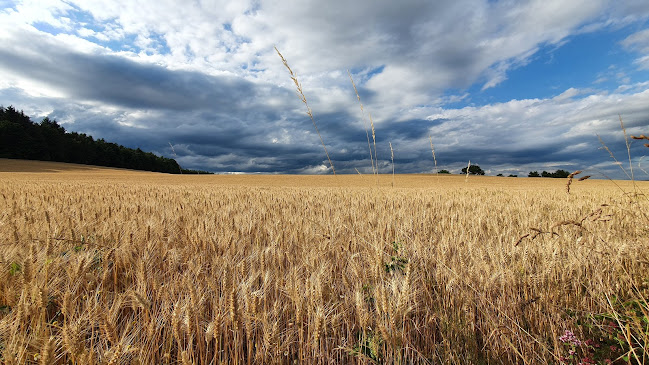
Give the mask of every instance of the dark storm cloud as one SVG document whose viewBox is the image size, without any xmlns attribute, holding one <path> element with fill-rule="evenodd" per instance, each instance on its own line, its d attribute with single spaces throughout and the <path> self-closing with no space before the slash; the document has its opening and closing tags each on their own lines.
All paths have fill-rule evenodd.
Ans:
<svg viewBox="0 0 649 365">
<path fill-rule="evenodd" d="M 48 116 L 60 120 L 68 130 L 84 133 L 135 148 L 153 151 L 168 157 L 175 157 L 168 143 L 175 145 L 179 162 L 196 160 L 199 164 L 184 167 L 208 169 L 219 172 L 233 171 L 252 172 L 297 172 L 305 166 L 320 162 L 318 140 L 302 141 L 298 138 L 291 144 L 272 143 L 268 133 L 282 127 L 286 134 L 315 137 L 309 120 L 301 115 L 288 115 L 283 109 L 300 104 L 291 91 L 266 84 L 257 85 L 240 78 L 225 76 L 211 76 L 196 72 L 174 71 L 158 66 L 137 63 L 117 56 L 71 52 L 56 46 L 42 37 L 30 37 L 27 32 L 24 47 L 0 49 L 0 66 L 14 74 L 31 79 L 66 94 L 66 99 L 48 98 L 40 101 L 50 105 Z M 328 130 L 349 129 L 345 124 L 346 117 L 340 113 L 326 116 L 329 120 Z M 3 89 L 4 100 L 16 100 L 16 105 L 29 97 L 17 89 Z M 276 107 L 270 107 L 264 103 L 270 96 L 289 101 Z M 98 101 L 102 104 L 97 108 L 83 105 L 83 101 Z M 47 57 L 38 56 L 47 53 Z"/>
<path fill-rule="evenodd" d="M 414 120 L 410 120 L 392 123 L 383 127 L 377 128 L 377 133 L 379 137 L 378 141 L 388 141 L 396 139 L 412 140 L 413 139 L 417 140 L 422 138 L 422 136 L 427 137 L 430 129 L 435 124 L 429 120 L 421 119 Z"/>
<path fill-rule="evenodd" d="M 11 73 L 43 83 L 66 94 L 70 97 L 79 100 L 99 101 L 129 108 L 144 108 L 178 110 L 193 110 L 203 108 L 213 108 L 227 110 L 236 110 L 245 107 L 244 101 L 255 93 L 253 84 L 243 79 L 232 76 L 209 76 L 198 72 L 180 71 L 172 71 L 160 66 L 138 63 L 122 57 L 99 54 L 86 54 L 69 51 L 56 45 L 44 38 L 25 32 L 22 44 L 0 48 L 0 67 Z"/>
</svg>

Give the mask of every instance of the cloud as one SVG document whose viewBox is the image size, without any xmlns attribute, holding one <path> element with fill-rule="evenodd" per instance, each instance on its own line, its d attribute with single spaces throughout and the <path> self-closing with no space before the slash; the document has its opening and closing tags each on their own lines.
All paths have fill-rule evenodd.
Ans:
<svg viewBox="0 0 649 365">
<path fill-rule="evenodd" d="M 12 39 L 21 39 L 24 43 L 10 42 L 0 50 L 0 66 L 5 77 L 27 79 L 44 85 L 59 92 L 69 98 L 81 101 L 97 101 L 131 108 L 189 110 L 198 108 L 215 107 L 232 110 L 245 108 L 245 95 L 255 95 L 251 82 L 232 76 L 208 76 L 196 72 L 184 71 L 172 71 L 156 65 L 145 65 L 112 55 L 72 52 L 62 47 L 50 37 L 43 37 L 30 32 L 15 31 Z"/>
<path fill-rule="evenodd" d="M 478 107 L 444 110 L 430 116 L 429 120 L 445 120 L 446 122 L 432 129 L 433 140 L 442 141 L 436 144 L 438 160 L 443 160 L 445 154 L 451 153 L 456 164 L 459 156 L 487 165 L 502 164 L 513 166 L 532 164 L 566 166 L 574 165 L 580 168 L 591 168 L 608 157 L 599 150 L 598 134 L 605 142 L 615 144 L 608 146 L 620 156 L 625 155 L 623 137 L 618 118 L 622 117 L 629 134 L 640 134 L 649 124 L 648 112 L 649 90 L 631 94 L 613 94 L 609 95 L 593 94 L 580 98 L 573 98 L 582 91 L 569 89 L 556 97 L 547 99 L 516 100 Z M 646 152 L 638 144 L 633 150 L 638 158 Z"/>
<path fill-rule="evenodd" d="M 624 46 L 628 48 L 642 52 L 646 52 L 649 53 L 649 29 L 644 29 L 646 30 L 639 31 L 630 35 L 624 39 L 621 43 Z"/>
<path fill-rule="evenodd" d="M 570 88 L 565 91 L 554 98 L 554 100 L 559 101 L 561 101 L 569 99 L 577 95 L 579 95 L 580 91 L 578 89 L 574 88 Z"/>
<path fill-rule="evenodd" d="M 633 63 L 641 70 L 649 70 L 649 29 L 645 29 L 632 34 L 625 38 L 621 43 L 624 47 L 630 50 L 641 54 L 641 56 L 636 58 Z"/>
<path fill-rule="evenodd" d="M 603 95 L 591 94 L 582 97 L 516 100 L 477 107 L 450 109 L 439 108 L 425 120 L 414 120 L 384 125 L 376 130 L 378 155 L 382 173 L 391 171 L 389 141 L 394 147 L 397 172 L 406 173 L 432 172 L 434 168 L 428 138 L 429 133 L 435 145 L 438 167 L 457 172 L 470 160 L 492 173 L 521 174 L 534 170 L 585 169 L 596 173 L 600 170 L 614 176 L 620 175 L 606 152 L 599 149 L 598 134 L 620 159 L 627 154 L 617 115 L 622 110 L 626 111 L 622 116 L 629 134 L 646 134 L 649 111 L 649 90 L 636 93 Z M 120 109 L 107 109 L 72 103 L 60 105 L 58 99 L 43 99 L 34 104 L 52 106 L 32 113 L 68 122 L 64 126 L 110 140 L 173 157 L 169 142 L 173 144 L 181 165 L 221 172 L 244 172 L 327 173 L 328 162 L 307 116 L 280 120 L 260 114 L 255 128 L 235 119 L 226 124 L 217 113 L 166 110 L 158 114 L 128 114 Z M 320 128 L 338 173 L 371 172 L 364 130 L 343 123 L 346 115 L 324 117 Z M 641 144 L 635 144 L 631 154 L 637 159 L 646 154 Z M 114 122 L 121 119 L 137 124 L 143 118 L 148 129 Z M 5 91 L 0 98 L 21 101 L 16 95 L 10 95 Z M 193 122 L 176 124 L 179 119 Z M 578 94 L 570 89 L 563 93 Z M 341 120 L 338 124 L 329 121 Z"/>
<path fill-rule="evenodd" d="M 647 85 L 631 78 L 623 69 L 599 77 L 618 81 L 617 90 L 607 93 L 574 85 L 553 97 L 471 105 L 476 94 L 498 88 L 517 69 L 526 67 L 543 49 L 569 46 L 573 35 L 646 19 L 649 11 L 645 1 L 616 2 L 600 0 L 564 2 L 559 0 L 501 1 L 411 1 L 408 6 L 392 1 L 196 1 L 179 6 L 177 1 L 18 1 L 13 7 L 0 10 L 0 102 L 12 104 L 38 117 L 49 116 L 61 120 L 66 128 L 173 157 L 170 141 L 182 166 L 222 172 L 247 172 L 328 173 L 328 162 L 304 106 L 294 94 L 294 86 L 273 48 L 276 44 L 298 76 L 337 171 L 352 173 L 371 171 L 366 133 L 358 104 L 346 72 L 350 68 L 366 111 L 371 111 L 375 123 L 379 164 L 386 173 L 390 168 L 388 141 L 393 143 L 398 172 L 421 172 L 433 170 L 428 135 L 433 137 L 440 167 L 458 171 L 470 159 L 493 171 L 511 171 L 539 163 L 548 166 L 595 166 L 599 161 L 595 133 L 617 144 L 620 140 L 616 122 L 618 113 L 622 114 L 630 131 L 640 131 L 647 123 Z M 647 31 L 639 31 L 620 42 L 626 50 L 648 53 Z M 644 55 L 636 59 L 638 67 L 648 67 Z"/>
<path fill-rule="evenodd" d="M 277 83 L 285 79 L 272 46 L 277 45 L 300 74 L 314 75 L 314 81 L 327 87 L 341 84 L 327 74 L 352 67 L 359 68 L 383 67 L 382 71 L 368 80 L 367 87 L 377 94 L 376 103 L 414 105 L 449 88 L 464 88 L 481 79 L 485 88 L 496 86 L 505 79 L 508 71 L 521 66 L 544 44 L 559 44 L 577 28 L 597 17 L 608 6 L 605 1 L 574 1 L 566 5 L 564 1 L 491 2 L 459 1 L 414 1 L 405 6 L 387 0 L 351 3 L 340 0 L 327 2 L 311 1 L 280 1 L 242 2 L 220 1 L 188 3 L 180 7 L 173 1 L 145 1 L 121 3 L 99 0 L 90 5 L 84 2 L 52 2 L 50 11 L 39 10 L 34 2 L 22 2 L 13 15 L 31 14 L 25 19 L 29 23 L 43 22 L 63 30 L 75 26 L 74 19 L 83 20 L 75 33 L 86 38 L 117 40 L 128 44 L 128 35 L 136 37 L 129 42 L 133 50 L 121 49 L 125 56 L 154 61 L 168 68 L 190 70 L 211 74 L 227 72 L 244 77 Z M 61 25 L 61 18 L 69 19 L 70 25 Z"/>
</svg>

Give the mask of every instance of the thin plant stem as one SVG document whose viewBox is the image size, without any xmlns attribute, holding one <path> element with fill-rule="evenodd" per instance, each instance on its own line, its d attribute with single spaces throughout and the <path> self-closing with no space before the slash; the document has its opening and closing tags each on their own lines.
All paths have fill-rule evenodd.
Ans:
<svg viewBox="0 0 649 365">
<path fill-rule="evenodd" d="M 611 157 L 624 173 L 631 181 L 632 179 L 632 178 L 622 165 L 617 159 L 610 149 L 607 146 L 599 135 L 597 135 L 600 143 L 604 149 L 608 152 Z"/>
<path fill-rule="evenodd" d="M 296 76 L 288 64 L 286 60 L 277 48 L 278 47 L 274 47 L 277 53 L 281 59 L 284 65 L 287 69 L 293 81 L 296 86 L 298 95 L 307 108 L 307 113 L 312 121 L 315 129 L 319 137 L 324 150 L 331 167 L 334 175 L 336 175 L 335 169 L 333 164 L 330 158 L 324 142 L 315 122 L 312 111 L 308 104 L 305 96 L 303 92 L 302 87 L 298 80 Z"/>
<path fill-rule="evenodd" d="M 169 144 L 175 157 L 177 158 L 177 156 L 174 148 L 172 144 L 171 143 L 170 141 Z M 180 164 L 178 164 L 179 168 L 180 174 L 184 174 L 182 172 L 182 167 L 181 169 Z M 176 162 L 177 164 L 177 161 Z"/>
<path fill-rule="evenodd" d="M 392 187 L 394 187 L 395 181 L 395 173 L 394 158 L 394 154 L 391 142 L 389 142 L 389 144 L 391 152 L 392 168 L 393 176 Z"/>
<path fill-rule="evenodd" d="M 380 187 L 379 182 L 378 159 L 376 149 L 376 144 L 375 129 L 371 113 L 368 112 L 368 114 L 371 126 L 373 143 L 374 147 L 374 158 L 376 162 L 376 168 L 375 173 L 377 180 L 377 188 L 379 185 Z"/>
<path fill-rule="evenodd" d="M 366 118 L 365 120 L 364 108 L 355 84 L 351 74 L 349 70 L 348 69 L 348 74 L 349 76 L 355 92 L 360 105 L 360 108 L 363 122 L 365 130 L 366 130 L 366 134 L 368 146 L 372 168 L 373 173 L 375 173 L 375 169 L 374 160 L 372 153 L 372 149 L 370 143 L 369 133 Z"/>
<path fill-rule="evenodd" d="M 429 134 L 429 139 L 432 153 L 434 161 L 435 167 L 435 173 L 437 176 L 438 172 L 436 157 L 433 143 L 432 142 L 432 138 Z"/>
<path fill-rule="evenodd" d="M 635 183 L 634 173 L 630 149 L 630 143 L 629 138 L 626 131 L 621 115 L 618 115 L 621 127 L 624 134 L 626 147 L 627 149 L 629 163 L 631 178 L 635 190 L 637 191 L 637 187 Z"/>
</svg>

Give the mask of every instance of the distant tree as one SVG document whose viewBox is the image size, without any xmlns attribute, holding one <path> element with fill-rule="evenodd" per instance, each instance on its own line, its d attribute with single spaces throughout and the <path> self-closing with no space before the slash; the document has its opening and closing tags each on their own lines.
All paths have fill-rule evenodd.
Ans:
<svg viewBox="0 0 649 365">
<path fill-rule="evenodd" d="M 507 176 L 509 177 L 517 177 L 517 175 L 511 174 L 509 175 Z"/>
<path fill-rule="evenodd" d="M 50 120 L 49 117 L 46 117 L 41 121 L 40 126 L 42 127 L 49 128 L 58 132 L 61 134 L 63 134 L 66 132 L 64 128 L 65 127 L 60 126 L 56 120 Z"/>
<path fill-rule="evenodd" d="M 35 159 L 42 157 L 49 157 L 40 128 L 35 124 L 25 115 L 23 111 L 19 111 L 11 106 L 6 108 L 0 107 L 0 157 L 10 158 Z"/>
<path fill-rule="evenodd" d="M 571 173 L 565 170 L 559 169 L 554 172 L 542 171 L 541 176 L 540 174 L 541 177 L 552 178 L 567 178 L 569 175 Z M 537 176 L 532 176 L 535 177 L 539 177 Z"/>
<path fill-rule="evenodd" d="M 497 174 L 496 176 L 500 177 L 505 176 L 501 173 Z"/>
<path fill-rule="evenodd" d="M 533 171 L 529 173 L 528 176 L 529 177 L 538 177 L 542 176 L 537 172 L 539 171 Z"/>
<path fill-rule="evenodd" d="M 447 170 L 443 169 L 438 172 L 440 174 L 449 174 L 451 173 Z"/>
<path fill-rule="evenodd" d="M 559 169 L 553 173 L 552 172 L 551 177 L 556 178 L 567 178 L 570 174 L 571 173 L 565 170 Z"/>
<path fill-rule="evenodd" d="M 54 161 L 64 161 L 67 159 L 66 152 L 66 132 L 64 128 L 58 124 L 55 120 L 51 120 L 47 117 L 41 121 L 40 126 L 41 132 L 44 138 L 48 151 L 42 159 L 48 159 Z"/>
<path fill-rule="evenodd" d="M 468 170 L 470 175 L 485 175 L 485 172 L 477 165 L 471 165 Z M 467 173 L 467 169 L 466 167 L 462 169 L 462 173 L 465 174 Z"/>
</svg>

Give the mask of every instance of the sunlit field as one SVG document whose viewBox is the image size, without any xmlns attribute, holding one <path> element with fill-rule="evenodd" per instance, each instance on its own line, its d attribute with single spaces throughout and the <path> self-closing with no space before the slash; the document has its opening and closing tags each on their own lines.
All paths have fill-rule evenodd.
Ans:
<svg viewBox="0 0 649 365">
<path fill-rule="evenodd" d="M 558 363 L 648 362 L 649 208 L 647 182 L 595 180 L 573 181 L 568 194 L 565 179 L 488 177 L 451 175 L 346 175 L 331 176 L 171 175 L 56 163 L 0 160 L 0 353 L 5 364 L 199 364 L 334 363 L 338 364 L 407 363 Z"/>
</svg>

